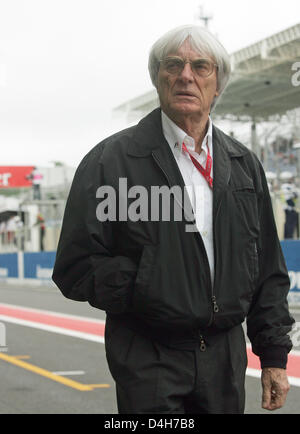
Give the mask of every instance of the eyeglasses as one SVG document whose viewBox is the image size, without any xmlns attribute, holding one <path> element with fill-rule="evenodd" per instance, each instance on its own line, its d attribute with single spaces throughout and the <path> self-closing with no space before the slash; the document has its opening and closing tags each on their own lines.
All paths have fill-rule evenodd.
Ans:
<svg viewBox="0 0 300 434">
<path fill-rule="evenodd" d="M 210 60 L 201 58 L 193 60 L 185 60 L 179 57 L 168 57 L 159 61 L 162 65 L 162 66 L 165 71 L 172 75 L 180 75 L 184 68 L 186 63 L 190 63 L 193 72 L 200 77 L 206 77 L 210 76 L 213 72 L 216 66 L 218 69 L 218 65 L 214 63 Z"/>
</svg>

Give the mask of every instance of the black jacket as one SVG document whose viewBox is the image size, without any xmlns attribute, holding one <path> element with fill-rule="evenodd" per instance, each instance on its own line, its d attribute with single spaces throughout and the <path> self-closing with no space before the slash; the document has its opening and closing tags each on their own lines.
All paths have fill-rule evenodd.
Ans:
<svg viewBox="0 0 300 434">
<path fill-rule="evenodd" d="M 66 297 L 76 300 L 87 301 L 93 306 L 106 311 L 108 317 L 120 319 L 156 336 L 180 336 L 182 331 L 193 336 L 204 336 L 241 324 L 247 317 L 247 331 L 254 352 L 261 357 L 262 366 L 285 367 L 288 352 L 292 346 L 288 333 L 293 323 L 286 300 L 290 284 L 274 221 L 270 197 L 263 169 L 256 156 L 239 142 L 213 127 L 213 154 L 214 176 L 213 199 L 213 220 L 215 267 L 215 281 L 212 289 L 207 255 L 199 232 L 187 232 L 187 224 L 191 225 L 189 212 L 182 209 L 183 217 L 179 222 L 171 215 L 171 221 L 163 221 L 162 214 L 157 221 L 151 221 L 151 202 L 149 206 L 149 221 L 119 221 L 119 178 L 127 178 L 127 189 L 133 186 L 144 186 L 150 195 L 151 186 L 184 186 L 184 182 L 171 150 L 162 133 L 160 109 L 156 109 L 136 126 L 124 130 L 102 141 L 88 153 L 77 169 L 67 203 L 53 276 L 54 281 Z M 97 197 L 97 188 L 106 185 L 115 188 L 117 209 L 115 221 L 100 222 L 96 215 L 100 201 Z M 176 197 L 171 196 L 171 208 L 180 202 Z M 137 196 L 128 200 L 128 206 L 136 200 Z"/>
</svg>

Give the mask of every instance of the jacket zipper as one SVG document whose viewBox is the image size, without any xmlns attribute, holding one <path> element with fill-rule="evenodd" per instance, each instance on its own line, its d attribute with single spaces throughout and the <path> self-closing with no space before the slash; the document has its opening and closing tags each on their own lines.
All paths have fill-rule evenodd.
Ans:
<svg viewBox="0 0 300 434">
<path fill-rule="evenodd" d="M 206 327 L 210 327 L 213 322 L 214 318 L 214 313 L 215 313 L 219 312 L 219 308 L 217 304 L 216 298 L 213 287 L 210 274 L 210 270 L 209 263 L 206 251 L 204 246 L 203 241 L 199 232 L 197 232 L 196 235 L 199 241 L 200 246 L 206 260 L 208 272 L 208 276 L 210 289 L 211 294 L 212 312 L 208 323 Z"/>
<path fill-rule="evenodd" d="M 202 335 L 199 336 L 200 342 L 200 351 L 202 352 L 206 351 L 206 344 L 204 339 Z"/>
<path fill-rule="evenodd" d="M 218 257 L 217 253 L 218 253 L 216 246 L 216 231 L 215 224 L 217 219 L 221 204 L 221 202 L 220 202 L 216 211 L 216 215 L 214 216 L 213 227 L 213 235 L 214 233 L 213 240 L 214 245 L 215 261 L 215 272 L 217 268 L 217 263 Z M 215 289 L 216 288 L 212 287 L 212 298 L 213 310 L 210 321 L 208 325 L 209 326 L 211 326 L 214 320 L 214 314 L 219 312 L 219 308 L 217 302 L 215 293 Z M 227 180 L 227 184 L 228 183 L 230 178 L 229 176 Z M 215 278 L 216 276 L 216 271 L 215 273 Z M 215 285 L 215 280 L 214 282 L 214 287 Z"/>
<path fill-rule="evenodd" d="M 213 309 L 210 320 L 208 326 L 208 327 L 212 325 L 214 321 L 214 314 L 218 313 L 219 312 L 219 308 L 218 306 L 216 297 L 215 292 L 215 278 L 214 280 L 214 286 L 212 286 L 212 298 L 211 298 Z M 217 262 L 218 258 L 217 256 L 216 241 L 215 222 L 217 218 L 220 207 L 220 203 L 219 206 L 216 212 L 215 219 L 214 217 L 213 230 L 214 235 L 213 238 L 214 247 L 215 261 L 215 272 L 217 268 Z M 215 277 L 216 277 L 216 271 L 215 273 Z"/>
<path fill-rule="evenodd" d="M 206 260 L 209 280 L 211 292 L 212 312 L 209 322 L 207 326 L 208 327 L 211 325 L 214 319 L 214 313 L 215 313 L 219 312 L 219 308 L 217 304 L 216 298 L 214 294 L 213 286 L 211 280 L 209 263 L 206 251 L 200 234 L 199 231 L 196 234 L 200 243 L 200 246 Z M 165 177 L 166 178 L 170 188 L 171 188 L 171 184 L 168 176 L 164 169 L 161 166 L 158 160 L 152 151 L 152 156 L 158 166 L 163 173 Z M 203 347 L 202 351 L 205 351 L 205 342 L 202 336 L 200 336 L 200 350 L 201 348 L 201 343 Z M 178 201 L 176 197 L 174 198 L 183 210 L 184 211 L 182 204 Z"/>
</svg>

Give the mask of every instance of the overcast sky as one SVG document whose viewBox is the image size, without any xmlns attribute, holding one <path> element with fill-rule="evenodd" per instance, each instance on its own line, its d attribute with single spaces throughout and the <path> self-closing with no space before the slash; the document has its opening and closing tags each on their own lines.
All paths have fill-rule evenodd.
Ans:
<svg viewBox="0 0 300 434">
<path fill-rule="evenodd" d="M 201 3 L 209 15 L 213 16 L 209 26 L 230 53 L 282 30 L 299 22 L 299 0 L 287 0 L 273 3 L 269 0 L 212 0 L 208 1 L 184 0 L 0 0 L 0 165 L 50 165 L 50 161 L 61 161 L 76 167 L 85 154 L 102 139 L 126 126 L 123 120 L 112 118 L 112 109 L 125 101 L 152 89 L 147 69 L 148 54 L 151 46 L 159 36 L 177 25 L 195 23 L 198 8 Z"/>
</svg>

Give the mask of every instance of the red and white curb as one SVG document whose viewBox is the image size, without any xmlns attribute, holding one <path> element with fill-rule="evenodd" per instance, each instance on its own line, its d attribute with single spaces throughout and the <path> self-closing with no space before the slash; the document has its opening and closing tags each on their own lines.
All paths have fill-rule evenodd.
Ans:
<svg viewBox="0 0 300 434">
<path fill-rule="evenodd" d="M 105 321 L 97 319 L 65 314 L 44 310 L 36 309 L 1 303 L 0 306 L 0 321 L 7 322 L 30 327 L 79 338 L 96 342 L 104 343 L 104 337 Z"/>
<path fill-rule="evenodd" d="M 104 343 L 104 337 L 105 321 L 100 319 L 71 315 L 50 311 L 30 308 L 9 304 L 0 303 L 0 321 L 6 322 L 39 329 L 100 343 Z M 287 371 L 290 384 L 294 386 L 300 387 L 300 351 L 291 350 L 288 359 Z M 250 344 L 247 344 L 248 367 L 246 373 L 249 376 L 260 378 L 260 365 L 259 358 L 252 353 Z"/>
</svg>

